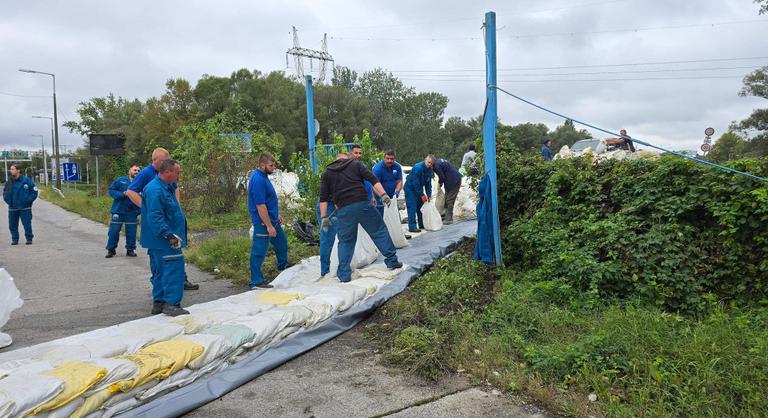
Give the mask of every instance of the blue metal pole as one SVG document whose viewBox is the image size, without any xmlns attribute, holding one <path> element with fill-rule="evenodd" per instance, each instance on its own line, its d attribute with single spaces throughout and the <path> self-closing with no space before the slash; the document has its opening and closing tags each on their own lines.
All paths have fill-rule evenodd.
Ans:
<svg viewBox="0 0 768 418">
<path fill-rule="evenodd" d="M 493 234 L 496 264 L 502 266 L 502 257 L 500 237 L 500 226 L 498 210 L 496 155 L 497 96 L 495 87 L 497 82 L 496 31 L 496 12 L 486 12 L 485 17 L 485 24 L 486 72 L 486 109 L 483 122 L 483 143 L 485 158 L 485 171 L 489 176 L 492 194 L 491 200 L 492 210 Z"/>
<path fill-rule="evenodd" d="M 318 168 L 316 158 L 315 129 L 314 118 L 313 98 L 312 75 L 305 75 L 306 87 L 307 115 L 308 136 L 309 156 L 312 169 L 316 174 L 318 172 Z"/>
</svg>

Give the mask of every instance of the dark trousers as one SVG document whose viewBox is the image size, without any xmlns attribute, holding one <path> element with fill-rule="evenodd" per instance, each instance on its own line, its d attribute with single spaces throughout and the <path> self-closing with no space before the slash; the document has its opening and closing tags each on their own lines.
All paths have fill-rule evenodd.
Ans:
<svg viewBox="0 0 768 418">
<path fill-rule="evenodd" d="M 453 211 L 456 199 L 458 194 L 460 190 L 460 184 L 450 190 L 446 190 L 445 199 L 445 218 L 444 216 L 445 221 L 453 221 Z"/>
<path fill-rule="evenodd" d="M 8 214 L 9 228 L 11 233 L 12 241 L 15 242 L 19 242 L 19 229 L 18 224 L 20 219 L 24 229 L 25 237 L 27 241 L 32 241 L 34 236 L 33 234 L 31 220 L 32 222 L 32 217 L 31 206 L 30 208 L 20 209 L 8 209 Z"/>
</svg>

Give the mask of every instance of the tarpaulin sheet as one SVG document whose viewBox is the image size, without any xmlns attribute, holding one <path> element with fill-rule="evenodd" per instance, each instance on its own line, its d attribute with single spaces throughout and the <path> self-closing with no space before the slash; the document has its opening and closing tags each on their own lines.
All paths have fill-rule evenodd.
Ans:
<svg viewBox="0 0 768 418">
<path fill-rule="evenodd" d="M 398 257 L 408 268 L 401 273 L 390 283 L 359 305 L 353 307 L 341 314 L 334 316 L 310 329 L 299 332 L 270 348 L 255 353 L 215 374 L 192 383 L 117 416 L 132 417 L 150 418 L 179 416 L 218 398 L 263 374 L 347 331 L 366 318 L 376 309 L 388 300 L 403 291 L 411 281 L 440 259 L 456 249 L 459 244 L 466 239 L 475 236 L 477 223 L 474 219 L 448 226 L 437 232 L 421 234 L 411 240 L 411 246 L 397 250 Z"/>
</svg>

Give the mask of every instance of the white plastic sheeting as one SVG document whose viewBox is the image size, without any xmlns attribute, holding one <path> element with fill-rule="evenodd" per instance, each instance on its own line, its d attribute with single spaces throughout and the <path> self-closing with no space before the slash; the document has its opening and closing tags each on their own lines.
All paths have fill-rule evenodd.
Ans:
<svg viewBox="0 0 768 418">
<path fill-rule="evenodd" d="M 20 293 L 16 287 L 13 279 L 4 269 L 0 268 L 0 329 L 3 327 L 10 317 L 12 311 L 19 308 L 23 305 L 23 301 L 20 297 Z M 0 348 L 8 346 L 13 343 L 10 335 L 0 332 Z"/>
</svg>

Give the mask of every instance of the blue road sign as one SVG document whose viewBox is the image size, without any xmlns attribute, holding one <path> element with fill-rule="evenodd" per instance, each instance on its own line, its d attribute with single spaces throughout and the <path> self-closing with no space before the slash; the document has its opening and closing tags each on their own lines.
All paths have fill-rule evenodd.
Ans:
<svg viewBox="0 0 768 418">
<path fill-rule="evenodd" d="M 80 181 L 80 172 L 78 163 L 63 163 L 63 181 L 68 182 L 76 182 Z"/>
</svg>

